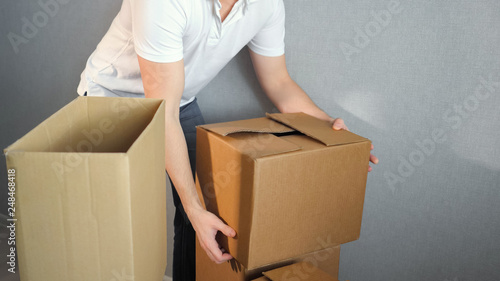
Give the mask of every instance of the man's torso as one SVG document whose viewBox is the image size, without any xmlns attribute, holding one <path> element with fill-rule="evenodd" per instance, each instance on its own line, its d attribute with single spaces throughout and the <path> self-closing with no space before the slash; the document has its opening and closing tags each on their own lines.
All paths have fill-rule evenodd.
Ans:
<svg viewBox="0 0 500 281">
<path fill-rule="evenodd" d="M 222 22 L 220 11 L 222 4 L 216 0 L 163 0 L 169 2 L 175 2 L 176 11 L 165 15 L 182 25 L 182 50 L 185 68 L 185 88 L 182 99 L 181 104 L 185 104 L 192 100 L 196 94 L 212 80 L 217 74 L 266 24 L 276 10 L 277 2 L 282 0 L 238 0 L 227 14 Z M 144 24 L 154 24 L 155 20 L 160 20 L 157 15 L 150 19 L 146 14 L 137 15 L 133 9 L 136 0 L 124 0 L 121 10 L 114 20 L 109 30 L 87 62 L 86 70 L 82 74 L 82 81 L 79 86 L 79 94 L 88 91 L 89 95 L 106 96 L 144 96 L 133 33 L 133 20 L 139 20 L 133 17 L 143 17 Z M 151 43 L 153 52 L 156 46 Z M 155 61 L 154 57 L 146 58 Z M 157 2 L 161 0 L 153 0 L 149 2 Z"/>
</svg>

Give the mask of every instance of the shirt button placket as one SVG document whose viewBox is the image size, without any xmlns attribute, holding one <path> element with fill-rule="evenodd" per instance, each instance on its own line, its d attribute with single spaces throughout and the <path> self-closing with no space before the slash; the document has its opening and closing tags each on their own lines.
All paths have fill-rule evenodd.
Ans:
<svg viewBox="0 0 500 281">
<path fill-rule="evenodd" d="M 221 30 L 222 24 L 221 20 L 220 13 L 221 4 L 219 0 L 213 0 L 213 18 L 208 41 L 208 44 L 213 45 L 217 44 L 221 36 Z"/>
</svg>

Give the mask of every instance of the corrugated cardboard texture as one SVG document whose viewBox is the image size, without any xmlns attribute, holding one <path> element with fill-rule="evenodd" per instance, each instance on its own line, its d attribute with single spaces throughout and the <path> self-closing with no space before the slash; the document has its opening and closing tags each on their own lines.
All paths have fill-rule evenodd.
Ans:
<svg viewBox="0 0 500 281">
<path fill-rule="evenodd" d="M 16 169 L 16 193 L 17 242 L 21 280 L 76 280 L 161 280 L 166 266 L 166 204 L 164 158 L 164 106 L 162 100 L 121 98 L 79 97 L 46 120 L 5 150 L 8 169 Z"/>
<path fill-rule="evenodd" d="M 262 272 L 304 261 L 308 262 L 333 277 L 338 278 L 340 250 L 340 246 L 338 246 L 318 251 L 297 257 L 250 270 L 246 269 L 243 265 L 234 259 L 228 262 L 221 264 L 216 264 L 209 259 L 197 240 L 196 257 L 196 281 L 249 281 L 262 275 Z"/>
<path fill-rule="evenodd" d="M 370 149 L 370 141 L 347 131 L 334 131 L 328 123 L 303 114 L 272 115 L 272 117 L 302 131 L 291 134 L 240 133 L 248 126 L 248 131 L 255 130 L 260 131 L 255 124 L 265 124 L 270 127 L 268 118 L 263 118 L 225 123 L 218 129 L 216 124 L 198 127 L 197 162 L 198 189 L 204 200 L 207 209 L 215 213 L 236 230 L 238 236 L 234 239 L 220 238 L 219 243 L 248 269 L 253 269 L 264 265 L 355 240 L 359 238 Z M 227 128 L 238 128 L 238 132 L 224 136 Z"/>
</svg>

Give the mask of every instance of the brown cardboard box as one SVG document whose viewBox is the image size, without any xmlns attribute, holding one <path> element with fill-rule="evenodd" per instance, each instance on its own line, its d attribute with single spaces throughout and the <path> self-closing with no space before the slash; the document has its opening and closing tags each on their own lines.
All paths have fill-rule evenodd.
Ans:
<svg viewBox="0 0 500 281">
<path fill-rule="evenodd" d="M 338 281 L 337 279 L 329 275 L 309 262 L 301 262 L 290 265 L 278 268 L 273 270 L 267 271 L 263 273 L 265 277 L 272 281 L 280 281 L 285 280 L 296 281 L 300 280 L 305 281 Z"/>
<path fill-rule="evenodd" d="M 219 243 L 246 268 L 250 269 L 359 239 L 371 141 L 347 131 L 334 131 L 328 123 L 302 113 L 290 114 L 272 114 L 265 118 L 261 118 L 200 126 L 197 130 L 197 165 L 198 191 L 208 209 L 237 231 L 236 239 L 219 238 Z"/>
<path fill-rule="evenodd" d="M 148 99 L 90 97 L 79 97 L 43 122 L 5 150 L 8 169 L 15 169 L 15 209 L 18 261 L 21 280 L 59 281 L 118 280 L 161 280 L 166 266 L 166 174 L 164 168 L 164 101 Z"/>
<path fill-rule="evenodd" d="M 221 264 L 216 264 L 209 259 L 197 240 L 196 257 L 196 281 L 249 281 L 262 275 L 263 271 L 269 271 L 284 266 L 300 262 L 307 262 L 333 277 L 338 278 L 339 267 L 340 246 L 337 246 L 304 255 L 265 266 L 249 270 L 234 259 L 228 262 Z M 304 267 L 305 272 L 309 273 L 313 272 L 312 267 Z"/>
</svg>

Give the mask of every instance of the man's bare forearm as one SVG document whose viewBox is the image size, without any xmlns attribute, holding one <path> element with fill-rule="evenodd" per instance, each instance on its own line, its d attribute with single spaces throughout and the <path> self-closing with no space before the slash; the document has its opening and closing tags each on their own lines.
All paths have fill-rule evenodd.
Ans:
<svg viewBox="0 0 500 281">
<path fill-rule="evenodd" d="M 316 105 L 304 91 L 291 79 L 286 79 L 278 84 L 274 88 L 269 90 L 268 96 L 274 97 L 273 101 L 280 111 L 284 113 L 303 112 L 310 115 L 315 117 L 329 122 L 333 124 L 333 119 Z"/>
<path fill-rule="evenodd" d="M 333 124 L 334 119 L 332 118 L 317 106 L 301 88 L 297 84 L 290 76 L 287 69 L 285 55 L 274 57 L 267 57 L 259 55 L 250 50 L 250 54 L 257 77 L 263 90 L 280 112 L 286 113 L 303 112 L 318 118 L 329 122 Z"/>
<path fill-rule="evenodd" d="M 165 122 L 165 167 L 178 193 L 186 213 L 190 216 L 190 212 L 194 209 L 200 209 L 202 206 L 197 193 L 194 180 L 192 175 L 185 138 L 178 117 L 177 120 L 167 115 Z"/>
<path fill-rule="evenodd" d="M 188 155 L 187 146 L 179 119 L 179 106 L 184 86 L 184 64 L 182 60 L 177 62 L 164 64 L 151 62 L 138 56 L 145 93 L 146 98 L 159 98 L 165 100 L 165 167 L 178 193 L 184 208 L 187 213 L 192 209 L 202 208 L 197 194 L 192 174 Z"/>
</svg>

